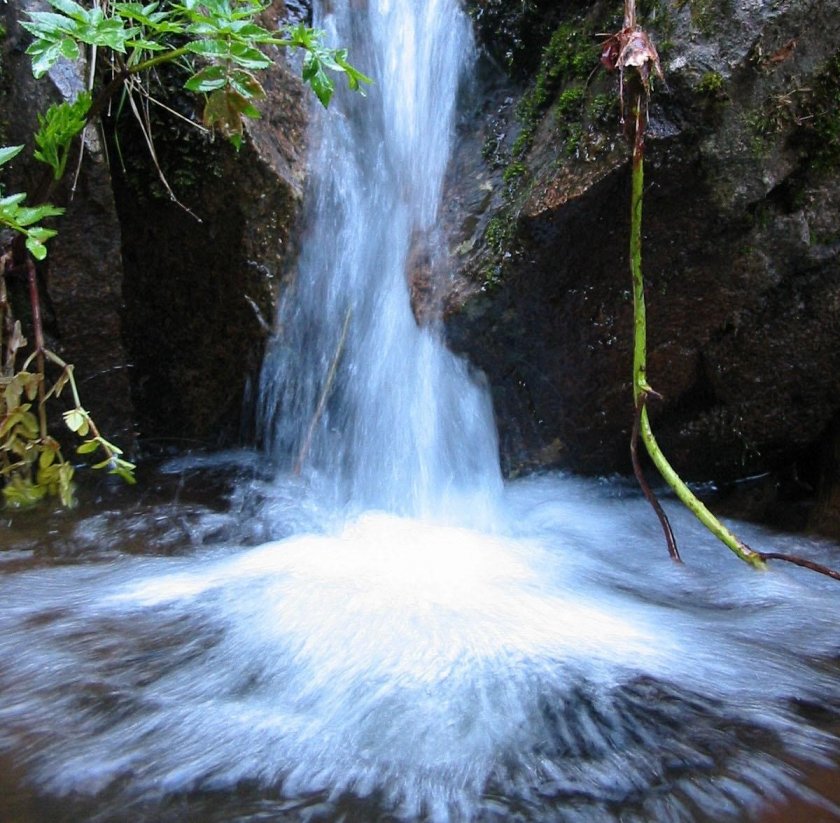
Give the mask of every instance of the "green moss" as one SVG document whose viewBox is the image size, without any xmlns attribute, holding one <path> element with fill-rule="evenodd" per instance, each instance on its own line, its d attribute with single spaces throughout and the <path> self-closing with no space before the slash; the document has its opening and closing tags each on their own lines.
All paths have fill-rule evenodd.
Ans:
<svg viewBox="0 0 840 823">
<path fill-rule="evenodd" d="M 519 161 L 514 161 L 506 167 L 503 173 L 503 178 L 504 182 L 509 184 L 521 177 L 525 174 L 527 170 L 525 164 Z"/>
<path fill-rule="evenodd" d="M 593 121 L 599 123 L 611 123 L 615 121 L 619 113 L 619 98 L 614 94 L 603 93 L 594 95 L 588 102 L 586 108 L 586 114 Z"/>
<path fill-rule="evenodd" d="M 489 221 L 484 235 L 487 246 L 494 252 L 499 255 L 503 254 L 513 239 L 515 231 L 513 223 L 507 215 L 497 215 Z"/>
<path fill-rule="evenodd" d="M 580 117 L 582 104 L 585 96 L 584 89 L 578 86 L 574 86 L 564 90 L 558 97 L 554 105 L 554 113 L 556 118 L 567 118 L 571 116 Z"/>
<path fill-rule="evenodd" d="M 533 140 L 536 130 L 536 122 L 523 125 L 511 148 L 511 152 L 514 157 L 520 158 L 527 152 Z"/>
<path fill-rule="evenodd" d="M 516 111 L 523 127 L 512 149 L 514 157 L 522 157 L 530 147 L 536 128 L 536 124 L 559 90 L 572 83 L 585 80 L 598 64 L 598 45 L 595 39 L 592 24 L 584 20 L 578 19 L 564 23 L 557 27 L 543 52 L 540 66 L 532 86 L 520 101 Z M 567 108 L 583 98 L 583 89 L 565 89 L 561 94 L 561 99 L 569 93 L 562 105 Z"/>
<path fill-rule="evenodd" d="M 724 78 L 719 72 L 713 71 L 709 71 L 702 76 L 696 88 L 700 94 L 712 96 L 720 92 L 724 85 Z"/>
</svg>

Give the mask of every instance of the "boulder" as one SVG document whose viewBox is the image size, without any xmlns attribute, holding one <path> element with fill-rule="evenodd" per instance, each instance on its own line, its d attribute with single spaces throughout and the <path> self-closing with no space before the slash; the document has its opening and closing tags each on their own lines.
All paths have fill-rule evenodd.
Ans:
<svg viewBox="0 0 840 823">
<path fill-rule="evenodd" d="M 649 380 L 663 398 L 651 403 L 652 424 L 665 451 L 682 475 L 695 480 L 731 481 L 762 473 L 796 475 L 803 486 L 815 483 L 823 468 L 814 458 L 840 412 L 840 110 L 840 6 L 832 0 L 735 2 L 731 0 L 657 0 L 643 4 L 641 21 L 659 48 L 666 84 L 654 82 L 647 146 L 643 263 L 647 283 Z M 543 48 L 541 62 L 527 81 L 501 71 L 499 61 L 486 59 L 454 165 L 448 212 L 452 250 L 459 272 L 445 308 L 449 342 L 485 370 L 493 387 L 507 471 L 549 466 L 596 474 L 630 471 L 628 441 L 632 424 L 632 306 L 628 256 L 630 177 L 628 148 L 620 125 L 618 78 L 599 69 L 599 34 L 621 28 L 621 3 L 598 3 L 582 8 L 567 7 Z M 489 55 L 497 54 L 492 31 L 478 29 Z"/>
</svg>

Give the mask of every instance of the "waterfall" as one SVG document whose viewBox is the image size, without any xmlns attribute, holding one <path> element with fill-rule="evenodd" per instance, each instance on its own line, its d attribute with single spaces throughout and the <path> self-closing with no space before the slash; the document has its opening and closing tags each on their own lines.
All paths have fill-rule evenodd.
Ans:
<svg viewBox="0 0 840 823">
<path fill-rule="evenodd" d="M 155 489 L 124 508 L 58 518 L 0 558 L 0 818 L 123 821 L 401 821 L 405 823 L 660 823 L 743 823 L 763 819 L 763 809 L 792 796 L 840 818 L 840 810 L 808 787 L 808 769 L 836 769 L 840 716 L 836 583 L 792 568 L 758 573 L 731 559 L 686 510 L 670 512 L 688 564 L 671 564 L 645 500 L 619 482 L 545 475 L 501 485 L 489 395 L 465 363 L 444 349 L 433 312 L 418 326 L 411 308 L 408 281 L 416 261 L 445 275 L 446 257 L 437 217 L 453 133 L 458 83 L 474 58 L 469 27 L 455 0 L 335 0 L 316 9 L 316 22 L 377 80 L 367 99 L 343 93 L 316 125 L 308 216 L 297 272 L 278 312 L 277 332 L 262 374 L 261 426 L 281 471 L 267 482 L 254 455 L 184 456 L 161 469 L 178 480 L 172 501 Z M 225 506 L 202 505 L 182 488 L 192 472 L 209 485 L 227 459 L 240 469 Z M 828 562 L 836 545 L 773 534 L 773 547 Z M 769 536 L 745 525 L 738 532 L 756 546 Z"/>
<path fill-rule="evenodd" d="M 326 480 L 337 503 L 348 503 L 352 509 L 379 508 L 405 515 L 473 521 L 486 525 L 492 512 L 488 502 L 501 487 L 494 420 L 487 392 L 471 374 L 468 366 L 444 348 L 434 312 L 420 328 L 412 312 L 409 288 L 411 262 L 420 259 L 434 271 L 447 265 L 437 224 L 445 174 L 453 140 L 457 89 L 475 54 L 469 22 L 455 0 L 373 0 L 363 8 L 350 0 L 317 5 L 315 24 L 327 31 L 328 40 L 348 45 L 353 60 L 376 79 L 366 99 L 341 93 L 318 121 L 312 157 L 308 215 L 294 282 L 279 309 L 276 338 L 269 349 L 261 379 L 260 426 L 271 454 L 288 468 L 300 461 L 308 475 Z"/>
</svg>

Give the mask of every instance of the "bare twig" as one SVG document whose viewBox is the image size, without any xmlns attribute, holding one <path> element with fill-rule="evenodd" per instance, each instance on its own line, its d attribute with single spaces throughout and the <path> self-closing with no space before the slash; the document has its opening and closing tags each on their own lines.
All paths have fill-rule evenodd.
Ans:
<svg viewBox="0 0 840 823">
<path fill-rule="evenodd" d="M 349 308 L 346 313 L 339 341 L 314 413 L 293 468 L 293 475 L 300 475 L 303 463 L 307 456 L 310 449 L 316 426 L 322 416 L 334 382 L 338 366 L 345 347 L 352 312 Z"/>
<path fill-rule="evenodd" d="M 661 524 L 667 545 L 670 557 L 680 563 L 681 559 L 671 524 L 658 499 L 650 487 L 644 475 L 638 454 L 638 445 L 641 415 L 646 401 L 643 397 L 641 402 L 637 404 L 631 439 L 631 455 L 635 477 L 645 497 L 655 512 Z"/>
</svg>

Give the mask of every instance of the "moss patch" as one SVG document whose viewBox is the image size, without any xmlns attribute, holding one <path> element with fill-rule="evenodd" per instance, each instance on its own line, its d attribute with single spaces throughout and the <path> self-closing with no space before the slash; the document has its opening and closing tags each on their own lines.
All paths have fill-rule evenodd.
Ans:
<svg viewBox="0 0 840 823">
<path fill-rule="evenodd" d="M 522 157 L 531 146 L 539 120 L 554 98 L 559 89 L 563 89 L 561 96 L 563 109 L 567 110 L 583 98 L 582 84 L 598 64 L 599 47 L 594 35 L 594 24 L 590 21 L 579 19 L 559 25 L 544 50 L 538 71 L 533 84 L 518 105 L 517 112 L 521 125 L 521 130 L 512 148 L 513 157 Z M 563 87 L 576 82 L 577 86 L 570 89 Z"/>
</svg>

